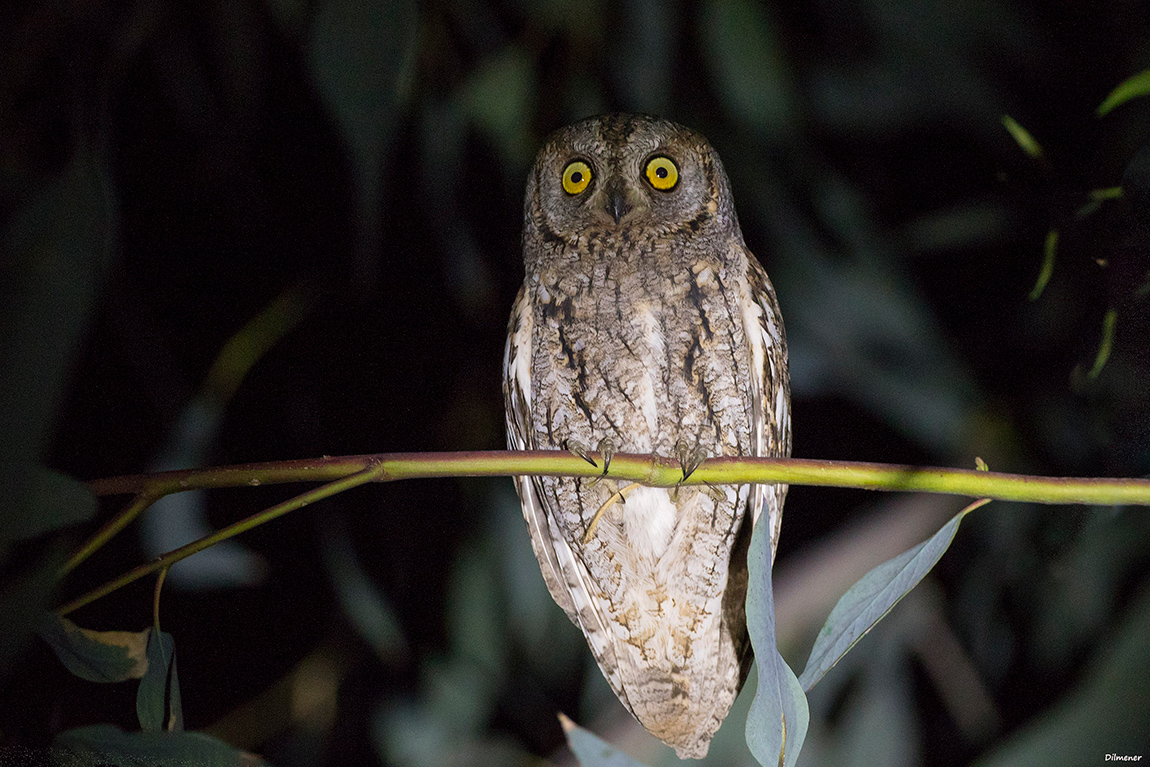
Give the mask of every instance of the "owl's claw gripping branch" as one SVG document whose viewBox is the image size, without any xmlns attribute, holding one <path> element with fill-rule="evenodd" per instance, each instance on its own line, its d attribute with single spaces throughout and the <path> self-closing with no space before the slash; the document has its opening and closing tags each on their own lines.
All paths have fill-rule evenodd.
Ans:
<svg viewBox="0 0 1150 767">
<path fill-rule="evenodd" d="M 603 476 L 607 475 L 610 463 L 616 452 L 616 446 L 614 440 L 609 437 L 605 437 L 598 443 L 598 449 L 604 462 L 603 471 Z"/>
<path fill-rule="evenodd" d="M 685 439 L 681 438 L 676 442 L 675 450 L 682 469 L 682 478 L 681 482 L 687 480 L 690 476 L 707 458 L 707 451 L 702 445 L 697 444 L 693 447 L 689 447 Z"/>
<path fill-rule="evenodd" d="M 593 467 L 598 468 L 598 464 L 590 455 L 590 451 L 588 447 L 577 441 L 568 439 L 565 444 L 565 448 L 570 452 L 586 461 Z M 606 466 L 603 473 L 606 474 Z"/>
</svg>

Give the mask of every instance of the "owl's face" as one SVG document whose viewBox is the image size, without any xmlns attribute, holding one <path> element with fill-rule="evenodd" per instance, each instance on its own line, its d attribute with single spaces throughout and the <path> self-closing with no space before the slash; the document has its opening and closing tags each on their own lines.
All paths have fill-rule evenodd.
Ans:
<svg viewBox="0 0 1150 767">
<path fill-rule="evenodd" d="M 640 115 L 610 115 L 588 119 L 559 131 L 551 136 L 538 154 L 528 188 L 527 222 L 563 239 L 625 239 L 629 241 L 672 236 L 679 232 L 692 237 L 718 229 L 728 233 L 735 218 L 726 179 L 716 153 L 702 136 L 684 127 L 664 120 Z"/>
</svg>

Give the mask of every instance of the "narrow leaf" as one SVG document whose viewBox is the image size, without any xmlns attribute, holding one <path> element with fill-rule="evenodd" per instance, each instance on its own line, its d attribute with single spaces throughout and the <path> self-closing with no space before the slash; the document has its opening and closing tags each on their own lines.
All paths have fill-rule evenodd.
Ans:
<svg viewBox="0 0 1150 767">
<path fill-rule="evenodd" d="M 1116 87 L 1103 101 L 1096 110 L 1096 115 L 1101 118 L 1118 106 L 1134 98 L 1150 94 L 1150 69 L 1141 72 L 1129 78 Z"/>
<path fill-rule="evenodd" d="M 0 516 L 0 547 L 10 542 L 29 539 L 91 518 L 96 513 L 96 500 L 86 486 L 72 478 L 31 462 L 0 463 L 0 486 L 5 489 L 6 508 Z"/>
<path fill-rule="evenodd" d="M 110 725 L 96 725 L 65 731 L 57 736 L 53 746 L 76 755 L 78 764 L 154 765 L 194 765 L 198 767 L 259 767 L 266 764 L 259 756 L 238 750 L 219 740 L 201 733 L 124 732 Z M 61 758 L 59 764 L 73 764 Z"/>
<path fill-rule="evenodd" d="M 1057 229 L 1050 229 L 1046 236 L 1044 246 L 1044 259 L 1035 285 L 1029 295 L 1029 301 L 1035 301 L 1040 297 L 1051 277 L 1053 272 L 1059 234 Z"/>
<path fill-rule="evenodd" d="M 755 525 L 748 553 L 749 582 L 746 608 L 747 624 L 758 665 L 758 686 L 747 718 L 746 731 L 747 744 L 755 758 L 763 765 L 790 767 L 795 764 L 804 741 L 809 721 L 809 712 L 805 694 L 796 676 L 777 651 L 771 570 L 770 532 L 767 525 Z"/>
<path fill-rule="evenodd" d="M 158 732 L 163 730 L 168 712 L 169 680 L 174 658 L 174 641 L 171 635 L 161 631 L 149 630 L 147 649 L 148 668 L 141 679 L 137 695 L 137 713 L 141 727 L 144 732 Z M 178 686 L 173 690 L 178 695 Z"/>
<path fill-rule="evenodd" d="M 777 137 L 793 130 L 796 122 L 793 89 L 786 63 L 787 57 L 779 40 L 778 26 L 765 5 L 747 0 L 712 0 L 703 6 L 699 28 L 701 47 L 707 58 L 721 102 L 733 116 L 751 126 L 763 135 Z"/>
<path fill-rule="evenodd" d="M 176 659 L 173 652 L 170 675 L 168 707 L 169 711 L 165 729 L 170 732 L 180 733 L 184 731 L 184 722 L 182 708 L 182 703 L 178 679 Z"/>
<path fill-rule="evenodd" d="M 1110 308 L 1105 315 L 1103 320 L 1102 335 L 1098 351 L 1092 369 L 1088 372 L 1087 377 L 1092 380 L 1097 378 L 1106 364 L 1111 353 L 1116 322 L 1116 310 Z"/>
<path fill-rule="evenodd" d="M 46 611 L 39 634 L 52 649 L 60 661 L 72 674 L 89 681 L 101 683 L 113 683 L 143 677 L 148 668 L 147 650 L 149 629 L 138 632 L 116 631 L 95 631 L 82 628 L 67 619 Z"/>
<path fill-rule="evenodd" d="M 564 714 L 560 713 L 559 718 L 570 748 L 575 755 L 581 767 L 645 767 L 641 763 L 624 754 L 589 731 L 580 727 Z"/>
<path fill-rule="evenodd" d="M 1003 125 L 1027 155 L 1034 159 L 1038 159 L 1042 157 L 1044 153 L 1042 148 L 1029 132 L 1016 121 L 1008 115 L 1003 115 L 1001 119 Z"/>
<path fill-rule="evenodd" d="M 837 603 L 819 634 L 799 682 L 804 690 L 809 690 L 881 619 L 930 571 L 950 545 L 961 521 L 967 513 L 989 502 L 983 499 L 971 504 L 957 514 L 929 539 L 898 556 L 874 568 L 850 588 Z"/>
</svg>

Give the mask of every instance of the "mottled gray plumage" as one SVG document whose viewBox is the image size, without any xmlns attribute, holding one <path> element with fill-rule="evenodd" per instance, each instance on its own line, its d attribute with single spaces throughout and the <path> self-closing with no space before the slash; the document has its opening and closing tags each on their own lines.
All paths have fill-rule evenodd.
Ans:
<svg viewBox="0 0 1150 767">
<path fill-rule="evenodd" d="M 523 243 L 526 277 L 510 321 L 504 380 L 509 446 L 519 449 L 597 449 L 676 456 L 685 446 L 708 455 L 783 456 L 790 454 L 789 389 L 784 331 L 772 285 L 743 241 L 726 176 L 716 153 L 701 135 L 665 120 L 635 115 L 612 115 L 584 121 L 554 133 L 539 152 L 527 186 Z M 609 483 L 567 478 L 518 478 L 516 482 L 535 553 L 552 596 L 584 633 L 600 667 L 621 701 L 649 731 L 674 747 L 681 757 L 702 758 L 740 688 L 752 659 L 745 626 L 747 519 L 757 520 L 765 503 L 773 546 L 777 542 L 785 485 L 666 489 L 638 487 L 606 513 L 585 543 L 591 520 L 616 489 Z"/>
</svg>

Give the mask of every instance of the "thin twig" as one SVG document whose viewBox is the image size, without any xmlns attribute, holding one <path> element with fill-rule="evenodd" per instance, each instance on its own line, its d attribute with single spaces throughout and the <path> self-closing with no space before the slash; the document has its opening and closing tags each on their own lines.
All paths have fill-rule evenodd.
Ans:
<svg viewBox="0 0 1150 767">
<path fill-rule="evenodd" d="M 287 513 L 356 486 L 376 480 L 382 468 L 377 465 L 311 490 L 232 524 L 198 540 L 174 550 L 148 563 L 139 566 L 59 608 L 58 614 L 65 615 L 149 574 L 167 567 L 208 547 L 272 520 Z"/>
</svg>

